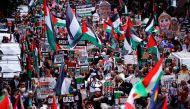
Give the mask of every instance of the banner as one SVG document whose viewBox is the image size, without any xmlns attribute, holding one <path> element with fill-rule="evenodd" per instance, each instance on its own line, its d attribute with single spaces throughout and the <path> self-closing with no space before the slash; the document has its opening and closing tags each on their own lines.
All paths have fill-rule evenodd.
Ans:
<svg viewBox="0 0 190 109">
<path fill-rule="evenodd" d="M 87 16 L 91 16 L 93 14 L 90 12 L 95 11 L 95 6 L 91 4 L 87 4 L 89 5 L 84 5 L 76 6 L 76 13 L 80 15 L 79 16 L 83 17 Z"/>
</svg>

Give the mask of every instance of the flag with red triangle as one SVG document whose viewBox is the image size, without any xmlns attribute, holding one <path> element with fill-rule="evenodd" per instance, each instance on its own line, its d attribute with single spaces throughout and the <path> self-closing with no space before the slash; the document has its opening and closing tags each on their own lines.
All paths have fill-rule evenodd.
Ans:
<svg viewBox="0 0 190 109">
<path fill-rule="evenodd" d="M 0 109 L 12 109 L 12 105 L 8 95 L 4 95 L 0 96 Z"/>
<path fill-rule="evenodd" d="M 96 35 L 93 30 L 89 27 L 88 28 L 84 20 L 82 20 L 82 35 L 81 40 L 84 40 L 82 41 L 86 40 L 90 42 L 94 45 L 100 48 L 102 48 L 102 44 L 100 40 Z"/>
<path fill-rule="evenodd" d="M 156 42 L 156 40 L 155 40 L 153 35 L 151 34 L 150 34 L 147 45 L 148 49 L 148 51 L 154 53 L 152 54 L 156 55 L 158 61 L 160 59 L 160 55 Z"/>
<path fill-rule="evenodd" d="M 49 9 L 47 5 L 47 1 L 45 0 L 44 1 L 44 12 L 45 18 L 46 30 L 48 31 L 46 31 L 48 39 L 48 43 L 49 43 L 51 49 L 55 51 L 59 50 L 60 48 L 60 47 L 56 42 L 56 36 L 54 28 L 52 24 L 52 16 Z"/>
</svg>

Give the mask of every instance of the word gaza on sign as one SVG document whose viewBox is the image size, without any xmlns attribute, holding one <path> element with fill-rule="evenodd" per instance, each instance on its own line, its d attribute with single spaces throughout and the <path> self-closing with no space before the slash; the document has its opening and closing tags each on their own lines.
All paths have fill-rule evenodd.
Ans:
<svg viewBox="0 0 190 109">
<path fill-rule="evenodd" d="M 73 102 L 75 101 L 74 97 L 71 93 L 71 95 L 64 95 L 62 99 L 64 103 Z"/>
</svg>

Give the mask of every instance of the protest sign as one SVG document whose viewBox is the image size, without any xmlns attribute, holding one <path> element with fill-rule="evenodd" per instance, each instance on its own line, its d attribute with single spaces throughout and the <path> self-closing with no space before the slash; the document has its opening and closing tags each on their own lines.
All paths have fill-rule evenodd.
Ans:
<svg viewBox="0 0 190 109">
<path fill-rule="evenodd" d="M 115 104 L 119 104 L 119 100 L 123 93 L 122 91 L 114 91 Z"/>
<path fill-rule="evenodd" d="M 41 50 L 42 52 L 46 52 L 50 51 L 50 48 L 49 43 L 42 43 L 41 46 L 42 44 Z"/>
<path fill-rule="evenodd" d="M 68 40 L 67 38 L 56 38 L 56 40 L 57 40 L 59 45 L 69 45 Z M 79 41 L 77 44 L 77 46 L 86 46 L 87 45 L 86 41 Z"/>
<path fill-rule="evenodd" d="M 80 71 L 83 72 L 88 72 L 88 66 L 81 66 Z"/>
<path fill-rule="evenodd" d="M 83 84 L 84 86 L 84 77 L 80 76 L 78 76 L 77 78 L 76 76 L 77 89 L 80 89 Z"/>
<path fill-rule="evenodd" d="M 98 12 L 101 18 L 103 19 L 107 19 L 107 16 L 108 18 L 111 13 L 111 6 L 109 2 L 105 1 L 101 1 L 99 7 L 99 11 Z"/>
<path fill-rule="evenodd" d="M 57 64 L 62 64 L 60 63 L 64 62 L 64 58 L 62 54 L 58 55 L 55 55 L 54 58 L 54 63 Z"/>
<path fill-rule="evenodd" d="M 175 75 L 164 75 L 163 77 L 162 75 L 161 81 L 161 85 L 169 89 L 171 86 L 173 81 L 176 81 L 176 79 Z"/>
<path fill-rule="evenodd" d="M 168 31 L 171 23 L 171 16 L 165 12 L 163 12 L 158 18 L 158 20 L 161 31 L 166 32 Z"/>
<path fill-rule="evenodd" d="M 50 95 L 54 95 L 55 94 L 54 90 L 53 90 L 56 84 L 55 78 L 51 77 L 44 77 L 46 78 L 41 78 L 37 79 L 39 78 L 34 78 L 37 83 L 38 83 L 37 94 L 38 96 L 36 97 L 41 98 L 47 98 L 49 94 Z"/>
<path fill-rule="evenodd" d="M 113 84 L 111 80 L 106 80 L 103 85 L 103 91 L 105 96 L 109 97 L 113 95 L 114 88 Z"/>
<path fill-rule="evenodd" d="M 137 56 L 135 55 L 125 55 L 124 58 L 124 64 L 137 64 Z"/>
<path fill-rule="evenodd" d="M 62 96 L 62 99 L 63 103 L 68 103 L 75 102 L 75 99 L 73 94 L 66 94 Z"/>
<path fill-rule="evenodd" d="M 82 50 L 81 50 L 79 55 L 78 62 L 79 65 L 88 65 L 88 51 L 87 53 L 86 49 Z"/>
<path fill-rule="evenodd" d="M 90 16 L 93 14 L 90 12 L 95 11 L 95 6 L 91 4 L 87 4 L 89 5 L 84 5 L 76 6 L 76 13 L 80 15 L 78 16 L 85 17 Z"/>
</svg>

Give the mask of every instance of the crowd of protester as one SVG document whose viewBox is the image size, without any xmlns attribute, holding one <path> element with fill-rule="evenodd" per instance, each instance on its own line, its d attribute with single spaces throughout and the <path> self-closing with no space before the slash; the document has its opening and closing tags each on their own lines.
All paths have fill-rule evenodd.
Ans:
<svg viewBox="0 0 190 109">
<path fill-rule="evenodd" d="M 93 61 L 89 63 L 87 71 L 81 71 L 79 75 L 87 82 L 78 88 L 76 83 L 75 72 L 79 57 L 75 56 L 71 57 L 71 51 L 67 50 L 64 50 L 64 69 L 61 71 L 65 73 L 65 77 L 72 79 L 71 87 L 69 93 L 79 96 L 77 101 L 72 103 L 63 103 L 61 97 L 59 96 L 58 104 L 60 109 L 90 109 L 113 108 L 120 105 L 116 102 L 114 94 L 107 96 L 103 90 L 103 85 L 106 80 L 112 81 L 114 91 L 122 91 L 122 96 L 128 96 L 134 84 L 131 82 L 133 78 L 140 78 L 139 80 L 146 76 L 147 73 L 155 66 L 156 62 L 153 57 L 154 54 L 148 53 L 146 46 L 144 46 L 144 54 L 142 57 L 148 61 L 145 64 L 141 66 L 133 64 L 126 65 L 121 59 L 117 61 L 115 51 L 122 51 L 123 45 L 122 41 L 118 41 L 118 46 L 114 49 L 110 47 L 110 42 L 107 37 L 108 37 L 104 30 L 100 26 L 100 24 L 93 24 L 91 17 L 86 17 L 85 19 L 93 29 L 98 37 L 99 37 L 103 45 L 102 49 L 96 47 L 88 51 L 88 55 L 93 57 Z M 21 46 L 21 53 L 20 57 L 22 70 L 19 75 L 15 75 L 13 79 L 9 81 L 4 81 L 1 77 L 0 87 L 2 96 L 8 94 L 13 107 L 16 102 L 18 95 L 20 95 L 25 109 L 38 109 L 51 108 L 51 105 L 46 98 L 40 99 L 37 92 L 39 87 L 34 78 L 54 78 L 58 79 L 61 70 L 58 65 L 54 63 L 54 57 L 60 52 L 55 52 L 48 50 L 45 55 L 42 51 L 44 42 L 46 42 L 44 28 L 45 26 L 43 17 L 43 3 L 31 9 L 28 14 L 23 16 L 15 15 L 15 20 L 11 29 L 12 32 L 16 41 Z M 167 86 L 161 85 L 158 93 L 158 97 L 168 96 L 168 106 L 172 109 L 188 109 L 190 96 L 190 78 L 185 78 L 180 81 L 177 81 L 179 75 L 185 74 L 189 75 L 189 70 L 186 64 L 178 65 L 175 60 L 172 60 L 171 64 L 163 66 L 163 72 L 164 76 L 167 75 L 173 76 L 177 79 L 171 83 L 169 89 Z M 190 34 L 187 28 L 184 33 L 179 31 L 174 34 L 173 33 L 171 38 L 166 34 L 160 32 L 160 34 L 152 33 L 156 38 L 157 44 L 161 54 L 168 59 L 172 52 L 179 52 L 181 51 L 190 52 Z M 144 11 L 148 8 L 147 4 L 142 4 L 136 0 L 131 3 L 128 3 L 131 16 L 129 17 L 133 18 L 133 12 L 135 10 L 134 15 L 138 13 L 136 9 L 142 9 L 143 18 L 149 17 L 151 12 Z M 60 18 L 65 18 L 65 2 L 61 1 L 58 6 L 51 8 L 52 14 Z M 68 33 L 66 27 L 55 27 L 56 35 L 60 38 L 67 38 Z M 148 104 L 150 96 L 144 98 L 140 98 L 135 101 L 137 108 L 145 108 Z M 136 28 L 139 35 L 143 40 L 143 42 L 147 43 L 147 37 L 144 31 L 144 27 L 141 25 Z M 159 8 L 160 14 L 167 9 L 167 3 L 161 2 Z M 104 66 L 104 60 L 106 57 L 111 63 L 109 71 Z M 34 49 L 37 49 L 37 63 L 39 67 L 38 69 L 35 65 L 36 61 L 34 57 L 32 57 Z M 127 19 L 124 15 L 120 14 L 123 22 L 124 25 Z M 4 36 L 2 43 L 9 43 L 9 39 Z M 179 18 L 177 18 L 179 26 L 183 26 Z M 74 71 L 70 71 L 69 67 L 74 67 Z M 74 3 L 70 2 L 72 8 L 76 4 Z M 132 8 L 129 4 L 136 4 Z M 49 2 L 49 6 L 51 7 L 52 2 Z M 99 85 L 97 88 L 94 84 Z M 184 17 L 181 19 L 185 19 L 185 15 Z M 54 96 L 53 94 L 48 96 Z"/>
</svg>

